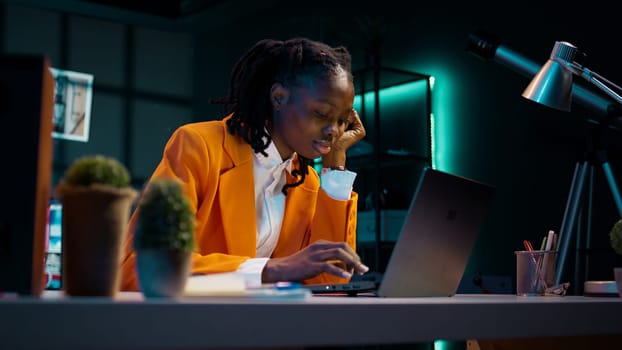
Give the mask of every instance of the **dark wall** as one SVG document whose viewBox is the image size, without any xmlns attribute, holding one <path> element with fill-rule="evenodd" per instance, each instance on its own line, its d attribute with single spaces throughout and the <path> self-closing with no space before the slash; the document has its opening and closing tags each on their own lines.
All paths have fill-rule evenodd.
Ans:
<svg viewBox="0 0 622 350">
<path fill-rule="evenodd" d="M 587 53 L 586 66 L 615 82 L 622 82 L 622 71 L 613 33 L 619 32 L 614 19 L 615 9 L 594 3 L 584 4 L 584 10 L 563 9 L 567 4 L 544 4 L 485 2 L 457 5 L 444 2 L 432 4 L 408 4 L 396 1 L 370 2 L 365 1 L 345 6 L 317 3 L 303 9 L 284 2 L 217 32 L 207 28 L 199 36 L 200 49 L 206 59 L 198 72 L 208 81 L 198 95 L 211 95 L 224 92 L 223 80 L 237 57 L 256 40 L 266 37 L 283 39 L 294 36 L 305 36 L 335 44 L 345 44 L 353 53 L 355 67 L 365 64 L 365 49 L 379 37 L 382 64 L 436 76 L 433 94 L 433 111 L 439 124 L 451 127 L 451 132 L 438 135 L 439 153 L 444 156 L 438 168 L 496 185 L 497 190 L 493 205 L 483 227 L 467 272 L 488 275 L 514 275 L 514 251 L 522 248 L 522 239 L 529 239 L 537 245 L 550 228 L 559 232 L 575 165 L 586 149 L 585 142 L 594 126 L 603 125 L 595 112 L 575 104 L 571 113 L 555 111 L 526 100 L 520 96 L 530 79 L 495 61 L 487 61 L 465 50 L 469 35 L 478 30 L 485 30 L 499 38 L 503 46 L 538 64 L 545 63 L 556 40 L 571 42 Z M 611 268 L 616 258 L 608 245 L 607 233 L 618 217 L 600 167 L 595 167 L 595 174 L 591 245 L 595 248 L 589 278 L 612 279 Z M 620 131 L 608 129 L 600 139 L 606 145 L 617 181 L 621 182 Z M 574 280 L 574 252 L 570 251 L 565 280 Z M 211 117 L 218 113 L 215 107 L 202 104 L 199 113 Z M 382 36 L 370 35 L 370 28 L 382 28 Z M 361 28 L 360 23 L 372 24 Z M 577 226 L 586 222 L 582 218 Z"/>
<path fill-rule="evenodd" d="M 522 249 L 522 239 L 530 239 L 536 246 L 550 228 L 559 232 L 575 165 L 586 150 L 585 141 L 595 127 L 603 125 L 593 111 L 575 104 L 571 113 L 551 110 L 526 100 L 520 96 L 530 79 L 494 61 L 485 60 L 465 50 L 470 34 L 483 29 L 499 38 L 503 46 L 538 64 L 545 63 L 556 40 L 570 41 L 587 54 L 586 65 L 615 83 L 621 83 L 618 9 L 593 1 L 572 9 L 567 2 L 523 2 L 480 1 L 458 4 L 454 2 L 356 1 L 315 1 L 311 2 L 230 0 L 222 2 L 224 10 L 209 9 L 207 14 L 179 20 L 168 20 L 160 29 L 189 32 L 195 36 L 193 84 L 194 120 L 220 119 L 223 107 L 210 104 L 209 99 L 222 96 L 226 92 L 230 70 L 240 55 L 256 41 L 268 37 L 279 39 L 302 36 L 348 47 L 352 53 L 354 68 L 364 67 L 369 49 L 377 49 L 384 65 L 434 76 L 436 80 L 432 96 L 432 108 L 437 126 L 437 164 L 439 169 L 493 184 L 497 189 L 493 204 L 483 226 L 466 274 L 514 275 L 515 263 L 513 251 Z M 612 279 L 611 267 L 620 260 L 608 246 L 607 233 L 618 217 L 600 167 L 595 167 L 595 173 L 591 240 L 594 250 L 589 278 Z M 617 182 L 622 182 L 621 135 L 619 130 L 606 129 L 599 138 L 608 152 Z M 153 19 L 134 21 L 134 17 L 106 11 L 82 9 L 78 14 L 99 18 L 105 13 L 109 22 L 123 17 L 123 23 L 140 26 L 162 23 Z M 139 147 L 143 157 L 158 159 L 161 147 Z M 166 139 L 149 128 L 139 129 L 141 136 L 164 143 Z M 574 255 L 572 250 L 565 280 L 578 281 L 572 274 Z M 65 10 L 72 12 L 73 2 L 45 2 L 45 6 L 67 3 Z M 586 226 L 586 217 L 582 216 L 578 226 Z M 404 119 L 403 129 L 413 127 Z M 391 178 L 400 178 L 394 174 L 385 174 Z"/>
</svg>

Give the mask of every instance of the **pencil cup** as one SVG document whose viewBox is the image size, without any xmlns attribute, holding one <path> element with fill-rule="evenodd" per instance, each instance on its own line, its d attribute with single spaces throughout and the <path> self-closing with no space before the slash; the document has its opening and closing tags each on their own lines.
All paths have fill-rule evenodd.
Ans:
<svg viewBox="0 0 622 350">
<path fill-rule="evenodd" d="M 533 296 L 544 295 L 546 288 L 553 286 L 555 282 L 556 260 L 557 251 L 533 250 L 535 251 L 516 251 L 516 293 L 519 296 Z"/>
</svg>

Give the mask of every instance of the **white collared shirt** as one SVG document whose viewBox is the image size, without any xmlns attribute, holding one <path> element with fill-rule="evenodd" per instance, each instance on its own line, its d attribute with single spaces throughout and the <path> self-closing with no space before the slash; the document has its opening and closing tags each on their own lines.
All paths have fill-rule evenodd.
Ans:
<svg viewBox="0 0 622 350">
<path fill-rule="evenodd" d="M 253 152 L 253 172 L 255 188 L 255 200 L 257 236 L 256 235 L 257 249 L 256 257 L 249 259 L 239 266 L 237 272 L 243 274 L 247 287 L 256 287 L 261 286 L 261 277 L 262 271 L 277 244 L 279 237 L 285 210 L 285 196 L 282 190 L 287 181 L 285 171 L 291 172 L 293 156 L 283 161 L 275 145 L 272 141 L 265 151 L 268 155 L 267 157 L 260 153 Z M 349 200 L 356 173 L 347 171 L 327 171 L 321 173 L 321 188 L 330 196 L 338 200 Z"/>
</svg>

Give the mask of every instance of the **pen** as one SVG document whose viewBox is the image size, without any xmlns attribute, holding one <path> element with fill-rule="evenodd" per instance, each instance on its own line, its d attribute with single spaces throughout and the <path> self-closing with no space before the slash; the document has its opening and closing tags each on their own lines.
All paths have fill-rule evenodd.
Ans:
<svg viewBox="0 0 622 350">
<path fill-rule="evenodd" d="M 543 261 L 540 267 L 542 269 L 536 272 L 538 277 L 542 274 L 541 279 L 544 283 L 545 288 L 549 287 L 547 283 L 546 278 L 548 272 L 549 260 L 553 257 L 548 255 L 550 254 L 546 252 L 543 257 Z M 554 247 L 555 233 L 553 230 L 549 230 L 546 244 L 545 251 L 547 252 L 551 251 L 555 249 Z"/>
<path fill-rule="evenodd" d="M 545 245 L 547 242 L 547 236 L 544 236 L 541 243 L 540 250 L 545 250 Z"/>
<path fill-rule="evenodd" d="M 554 234 L 555 234 L 553 230 L 549 230 L 548 232 L 548 236 L 546 239 L 546 246 L 544 250 L 548 251 L 554 249 L 553 244 L 554 238 Z"/>
<path fill-rule="evenodd" d="M 527 251 L 531 252 L 533 251 L 533 247 L 530 241 L 528 240 L 523 240 L 523 244 L 526 250 Z M 538 265 L 536 260 L 533 254 L 530 254 L 530 256 L 532 263 L 536 266 Z"/>
</svg>

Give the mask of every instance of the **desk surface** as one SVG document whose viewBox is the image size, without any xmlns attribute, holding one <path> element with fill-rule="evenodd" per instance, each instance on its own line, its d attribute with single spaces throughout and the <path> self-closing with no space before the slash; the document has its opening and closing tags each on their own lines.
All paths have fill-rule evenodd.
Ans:
<svg viewBox="0 0 622 350">
<path fill-rule="evenodd" d="M 385 298 L 363 297 L 311 297 L 304 300 L 258 300 L 238 298 L 186 298 L 175 301 L 162 299 L 144 300 L 139 293 L 122 293 L 114 300 L 103 298 L 66 298 L 59 294 L 46 293 L 43 298 L 30 298 L 0 299 L 0 348 L 5 349 L 148 349 L 193 349 L 263 347 L 415 343 L 439 340 L 491 339 L 588 335 L 622 335 L 622 298 L 605 298 L 574 296 L 558 297 L 518 297 L 511 295 L 460 295 L 442 298 Z"/>
</svg>

